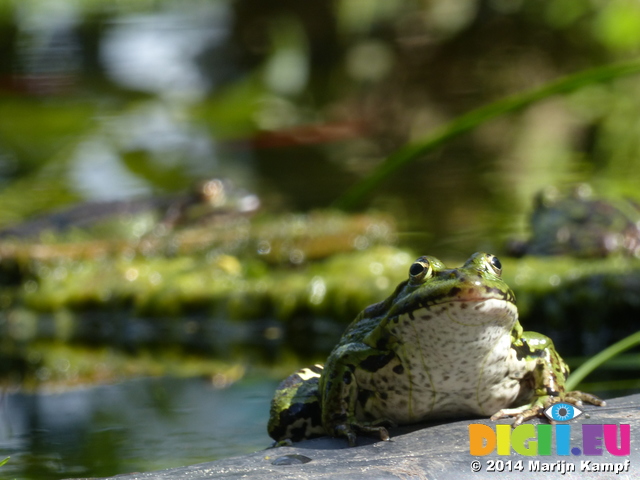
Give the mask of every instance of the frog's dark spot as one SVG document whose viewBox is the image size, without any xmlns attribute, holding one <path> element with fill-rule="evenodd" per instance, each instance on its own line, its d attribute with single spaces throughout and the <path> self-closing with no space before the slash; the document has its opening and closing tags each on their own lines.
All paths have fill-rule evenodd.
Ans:
<svg viewBox="0 0 640 480">
<path fill-rule="evenodd" d="M 450 376 L 448 375 L 444 375 L 443 378 L 444 381 L 449 380 Z"/>
<path fill-rule="evenodd" d="M 516 356 L 518 360 L 522 360 L 524 358 L 528 356 L 532 356 L 536 357 L 540 356 L 544 353 L 546 349 L 541 349 L 534 352 L 529 346 L 528 342 L 524 341 L 521 345 L 512 346 L 512 349 L 516 352 Z"/>
<path fill-rule="evenodd" d="M 405 399 L 402 399 L 398 401 L 397 406 L 400 408 L 406 408 L 406 407 L 408 403 Z"/>
<path fill-rule="evenodd" d="M 433 317 L 430 315 L 423 315 L 421 318 L 424 320 L 429 320 Z"/>
<path fill-rule="evenodd" d="M 313 401 L 304 403 L 298 402 L 292 404 L 286 409 L 282 410 L 279 414 L 278 426 L 269 431 L 269 435 L 277 441 L 283 440 L 288 438 L 294 441 L 299 441 L 305 438 L 321 437 L 322 433 L 308 431 L 309 427 L 319 427 L 321 424 L 321 410 L 319 401 Z M 300 427 L 292 427 L 292 425 L 301 419 L 305 419 Z"/>
<path fill-rule="evenodd" d="M 403 365 L 400 364 L 393 367 L 393 371 L 397 374 L 402 374 L 404 373 L 404 369 Z"/>
<path fill-rule="evenodd" d="M 376 343 L 376 348 L 380 350 L 386 350 L 386 349 L 388 342 L 388 337 L 380 337 Z"/>
<path fill-rule="evenodd" d="M 289 424 L 300 418 L 309 420 L 313 423 L 319 424 L 321 417 L 321 412 L 320 403 L 316 400 L 311 402 L 297 402 L 290 405 L 288 409 L 282 411 L 280 415 L 283 424 Z"/>
<path fill-rule="evenodd" d="M 358 391 L 357 400 L 359 404 L 363 407 L 365 406 L 368 400 L 373 394 L 374 393 L 370 390 L 363 389 Z"/>
<path fill-rule="evenodd" d="M 449 290 L 448 296 L 452 296 L 456 295 L 461 292 L 461 289 L 458 287 L 454 287 Z"/>
<path fill-rule="evenodd" d="M 367 317 L 375 317 L 381 315 L 388 309 L 387 300 L 385 300 L 369 306 L 365 308 L 365 312 Z M 399 286 L 397 289 L 398 290 L 403 287 Z M 407 282 L 403 282 L 402 286 Z"/>
<path fill-rule="evenodd" d="M 371 372 L 375 372 L 379 370 L 388 364 L 395 356 L 395 352 L 390 352 L 386 354 L 372 355 L 368 357 L 361 362 L 360 367 L 365 370 Z"/>
<path fill-rule="evenodd" d="M 388 398 L 388 394 L 385 392 L 381 392 L 379 395 L 379 397 L 383 400 L 387 400 Z"/>
<path fill-rule="evenodd" d="M 483 304 L 478 304 L 474 306 L 474 310 L 480 310 L 482 308 Z"/>
<path fill-rule="evenodd" d="M 399 321 L 399 317 L 397 316 L 393 318 L 392 321 L 393 323 L 397 324 Z"/>
<path fill-rule="evenodd" d="M 351 384 L 352 378 L 352 373 L 350 372 L 345 372 L 343 375 L 343 383 L 347 385 Z"/>
<path fill-rule="evenodd" d="M 306 432 L 307 434 L 307 427 L 308 426 L 304 425 L 303 426 L 295 427 L 296 428 L 291 428 L 289 432 L 289 438 L 293 441 L 299 441 L 307 437 Z"/>
<path fill-rule="evenodd" d="M 503 291 L 498 288 L 493 287 L 485 286 L 485 291 L 489 294 L 494 293 L 492 294 L 497 294 L 495 295 L 501 297 L 504 299 L 508 299 L 510 295 Z"/>
<path fill-rule="evenodd" d="M 468 308 L 468 304 L 467 304 L 463 302 L 461 304 L 460 302 L 460 307 L 461 309 L 465 309 Z"/>
<path fill-rule="evenodd" d="M 475 289 L 473 288 L 469 288 L 467 291 L 469 295 L 473 296 L 474 294 L 475 296 Z"/>
<path fill-rule="evenodd" d="M 344 422 L 347 420 L 347 414 L 345 413 L 334 413 L 331 418 L 331 419 L 337 423 Z"/>
</svg>

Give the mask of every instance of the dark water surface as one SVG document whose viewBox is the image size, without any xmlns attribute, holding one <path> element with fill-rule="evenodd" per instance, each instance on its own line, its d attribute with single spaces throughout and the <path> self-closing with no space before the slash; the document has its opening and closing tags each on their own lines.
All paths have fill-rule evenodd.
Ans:
<svg viewBox="0 0 640 480">
<path fill-rule="evenodd" d="M 0 456 L 11 456 L 9 463 L 0 468 L 0 478 L 44 480 L 91 476 L 109 476 L 128 472 L 153 470 L 209 461 L 266 448 L 271 443 L 266 431 L 269 403 L 277 382 L 263 379 L 246 380 L 221 390 L 203 379 L 144 378 L 111 385 L 89 387 L 62 393 L 5 393 L 0 405 Z"/>
</svg>

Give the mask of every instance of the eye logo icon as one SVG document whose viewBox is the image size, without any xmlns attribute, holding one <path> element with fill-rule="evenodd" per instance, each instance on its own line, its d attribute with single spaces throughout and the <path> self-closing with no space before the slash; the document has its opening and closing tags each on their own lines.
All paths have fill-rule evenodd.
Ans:
<svg viewBox="0 0 640 480">
<path fill-rule="evenodd" d="M 551 420 L 557 422 L 565 422 L 576 418 L 581 415 L 583 411 L 576 407 L 572 405 L 565 403 L 561 402 L 552 405 L 547 408 L 544 412 L 545 416 Z"/>
</svg>

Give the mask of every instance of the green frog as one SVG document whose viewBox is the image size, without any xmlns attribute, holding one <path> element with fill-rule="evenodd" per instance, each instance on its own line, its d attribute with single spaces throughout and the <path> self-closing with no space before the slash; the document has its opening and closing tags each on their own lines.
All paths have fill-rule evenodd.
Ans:
<svg viewBox="0 0 640 480">
<path fill-rule="evenodd" d="M 532 255 L 540 256 L 559 255 L 569 255 L 581 258 L 600 258 L 615 254 L 630 256 L 640 256 L 640 204 L 629 198 L 608 199 L 594 197 L 591 187 L 586 184 L 580 184 L 566 194 L 553 187 L 548 187 L 537 194 L 534 201 L 534 208 L 530 220 L 531 237 L 525 242 L 515 239 L 508 242 L 507 247 L 509 253 L 515 256 Z"/>
<path fill-rule="evenodd" d="M 268 432 L 280 444 L 325 435 L 346 438 L 351 446 L 355 445 L 358 434 L 374 435 L 383 440 L 389 440 L 388 427 L 431 419 L 467 416 L 490 416 L 494 420 L 505 417 L 514 417 L 514 426 L 543 413 L 549 405 L 560 401 L 580 405 L 584 402 L 603 406 L 605 402 L 593 395 L 577 391 L 565 391 L 564 384 L 569 371 L 548 337 L 534 332 L 524 332 L 519 322 L 514 293 L 501 278 L 501 264 L 497 256 L 476 252 L 460 268 L 448 268 L 437 258 L 423 255 L 410 266 L 408 278 L 398 285 L 390 297 L 363 310 L 347 329 L 325 364 L 303 369 L 288 377 L 278 388 L 272 402 Z"/>
</svg>

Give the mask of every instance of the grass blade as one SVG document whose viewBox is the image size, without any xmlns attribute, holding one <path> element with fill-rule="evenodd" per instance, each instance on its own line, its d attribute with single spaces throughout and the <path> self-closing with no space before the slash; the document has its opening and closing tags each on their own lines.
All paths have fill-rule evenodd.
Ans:
<svg viewBox="0 0 640 480">
<path fill-rule="evenodd" d="M 520 94 L 510 96 L 471 111 L 456 118 L 450 122 L 440 127 L 423 139 L 409 144 L 401 148 L 391 155 L 376 169 L 367 177 L 355 185 L 335 201 L 333 206 L 338 208 L 347 209 L 352 208 L 377 186 L 392 174 L 403 166 L 432 151 L 449 140 L 473 129 L 489 120 L 504 114 L 514 112 L 536 102 L 557 94 L 567 93 L 585 86 L 640 72 L 640 59 L 632 61 L 599 67 L 576 73 Z"/>
<path fill-rule="evenodd" d="M 575 389 L 578 384 L 588 375 L 594 370 L 610 359 L 636 345 L 640 344 L 640 331 L 625 338 L 606 348 L 585 362 L 572 373 L 568 379 L 565 386 L 568 391 Z"/>
</svg>

